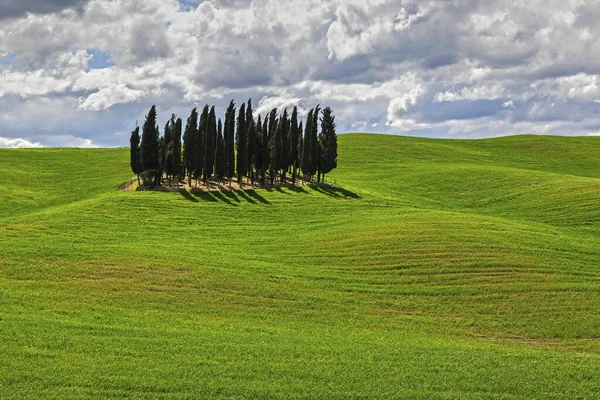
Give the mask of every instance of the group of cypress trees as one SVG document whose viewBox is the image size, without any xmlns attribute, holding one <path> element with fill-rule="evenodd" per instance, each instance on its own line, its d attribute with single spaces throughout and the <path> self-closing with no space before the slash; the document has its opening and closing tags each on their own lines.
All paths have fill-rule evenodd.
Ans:
<svg viewBox="0 0 600 400">
<path fill-rule="evenodd" d="M 232 100 L 226 111 L 224 123 L 216 118 L 215 107 L 205 106 L 200 115 L 195 107 L 191 112 L 183 131 L 181 119 L 173 115 L 164 127 L 164 135 L 160 136 L 155 105 L 151 108 L 142 127 L 141 138 L 139 125 L 131 134 L 131 167 L 133 172 L 146 183 L 153 186 L 160 185 L 164 176 L 170 183 L 174 179 L 177 184 L 186 179 L 189 185 L 200 180 L 207 186 L 211 181 L 230 182 L 235 178 L 241 187 L 245 178 L 253 185 L 259 182 L 263 186 L 268 179 L 272 187 L 276 182 L 285 183 L 290 179 L 294 185 L 300 176 L 304 181 L 324 182 L 325 175 L 337 167 L 337 140 L 335 118 L 330 107 L 321 110 L 319 106 L 309 111 L 304 128 L 298 117 L 298 110 L 295 106 L 290 116 L 286 108 L 281 114 L 277 108 L 255 120 L 250 99 L 237 110 Z"/>
</svg>

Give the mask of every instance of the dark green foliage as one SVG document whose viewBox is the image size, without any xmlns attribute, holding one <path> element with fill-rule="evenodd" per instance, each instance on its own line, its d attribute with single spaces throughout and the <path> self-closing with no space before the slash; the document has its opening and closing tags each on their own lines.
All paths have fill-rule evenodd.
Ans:
<svg viewBox="0 0 600 400">
<path fill-rule="evenodd" d="M 186 169 L 188 177 L 188 184 L 191 185 L 191 181 L 196 163 L 197 153 L 196 153 L 198 138 L 198 113 L 195 107 L 188 118 L 183 138 L 184 154 L 184 165 Z"/>
<path fill-rule="evenodd" d="M 174 128 L 172 132 L 171 154 L 171 168 L 172 174 L 176 177 L 178 184 L 180 178 L 182 174 L 181 153 L 182 122 L 181 118 L 177 118 L 175 122 Z"/>
<path fill-rule="evenodd" d="M 242 181 L 242 177 L 246 176 L 247 170 L 247 159 L 248 155 L 247 151 L 248 145 L 247 137 L 246 114 L 245 104 L 242 105 L 239 110 L 239 113 L 237 121 L 237 132 L 236 136 L 237 146 L 237 170 L 238 182 L 241 186 Z"/>
<path fill-rule="evenodd" d="M 166 145 L 164 136 L 160 136 L 162 137 L 159 137 L 159 167 L 157 171 L 157 183 L 160 184 L 161 178 L 165 170 L 166 149 Z"/>
<path fill-rule="evenodd" d="M 198 155 L 196 160 L 195 171 L 195 176 L 197 179 L 203 176 L 203 174 L 205 163 L 205 158 L 206 154 L 205 149 L 205 143 L 207 132 L 209 116 L 210 109 L 208 105 L 205 105 L 202 113 L 200 119 L 198 131 L 199 133 L 198 138 L 199 136 L 198 144 L 196 150 Z"/>
<path fill-rule="evenodd" d="M 164 140 L 163 149 L 161 153 L 163 158 L 161 158 L 162 162 L 162 169 L 165 173 L 168 178 L 173 175 L 173 170 L 172 166 L 173 162 L 172 134 L 175 128 L 175 115 L 173 114 L 170 120 L 165 124 L 164 133 Z"/>
<path fill-rule="evenodd" d="M 248 136 L 248 160 L 249 158 L 248 167 L 248 171 L 252 184 L 254 184 L 255 176 L 255 169 L 257 158 L 257 153 L 261 153 L 258 149 L 261 147 L 257 147 L 257 138 L 256 125 L 253 120 L 249 125 Z"/>
<path fill-rule="evenodd" d="M 152 106 L 145 120 L 142 130 L 141 157 L 142 170 L 147 171 L 153 170 L 155 172 L 150 175 L 156 175 L 156 171 L 160 168 L 159 141 L 159 133 L 156 124 L 157 114 L 155 106 Z M 152 184 L 157 184 L 159 180 L 157 175 L 152 178 Z"/>
<path fill-rule="evenodd" d="M 132 130 L 130 141 L 130 164 L 132 172 L 137 175 L 138 180 L 139 184 L 139 174 L 143 171 L 142 168 L 140 158 L 140 137 L 139 133 L 140 129 L 138 125 L 133 132 Z"/>
<path fill-rule="evenodd" d="M 310 175 L 311 167 L 311 152 L 312 144 L 311 146 L 312 132 L 311 134 L 313 124 L 311 122 L 313 119 L 314 109 L 311 109 L 308 114 L 306 121 L 306 126 L 303 140 L 302 159 L 301 167 L 303 174 L 305 180 Z"/>
<path fill-rule="evenodd" d="M 290 126 L 287 109 L 286 107 L 280 121 L 281 125 L 281 140 L 280 160 L 281 180 L 284 184 L 286 179 L 286 174 L 291 164 L 290 160 L 289 137 L 289 126 Z"/>
<path fill-rule="evenodd" d="M 225 113 L 224 125 L 217 117 L 214 106 L 205 105 L 201 114 L 194 108 L 187 120 L 182 144 L 182 121 L 173 114 L 164 126 L 164 136 L 160 137 L 156 119 L 156 107 L 152 107 L 143 126 L 142 139 L 138 128 L 132 133 L 130 141 L 130 164 L 133 172 L 139 171 L 139 177 L 154 184 L 159 184 L 164 173 L 170 183 L 174 177 L 177 183 L 187 175 L 188 184 L 192 185 L 192 179 L 196 179 L 196 186 L 200 178 L 207 186 L 214 179 L 231 181 L 235 174 L 241 186 L 246 176 L 252 185 L 259 179 L 263 185 L 268 171 L 271 183 L 278 182 L 287 183 L 287 173 L 292 174 L 291 180 L 295 184 L 300 168 L 304 180 L 312 180 L 317 173 L 317 182 L 337 166 L 337 142 L 334 117 L 330 107 L 322 111 L 321 133 L 318 128 L 320 110 L 319 106 L 309 111 L 306 121 L 306 131 L 303 136 L 303 122 L 298 120 L 298 108 L 294 107 L 290 116 L 285 108 L 280 115 L 275 107 L 263 118 L 259 115 L 256 121 L 253 116 L 252 99 L 240 107 L 236 115 L 235 102 L 231 101 Z"/>
<path fill-rule="evenodd" d="M 223 135 L 223 128 L 222 123 L 220 118 L 218 121 L 218 125 L 216 141 L 215 160 L 215 173 L 217 181 L 223 181 L 226 173 L 226 154 L 225 143 Z"/>
<path fill-rule="evenodd" d="M 271 184 L 273 184 L 277 170 L 278 164 L 277 162 L 273 163 L 273 159 L 278 157 L 274 154 L 272 146 L 275 146 L 275 138 L 278 121 L 277 114 L 278 111 L 277 108 L 273 108 L 268 117 L 268 142 L 269 164 L 269 172 Z"/>
<path fill-rule="evenodd" d="M 292 168 L 292 183 L 295 184 L 297 174 L 298 160 L 298 145 L 299 137 L 298 114 L 297 107 L 294 107 L 291 118 L 290 122 L 289 137 L 289 145 L 288 161 Z"/>
<path fill-rule="evenodd" d="M 253 185 L 254 181 L 254 173 L 255 145 L 256 123 L 254 120 L 252 106 L 252 101 L 253 100 L 249 99 L 247 104 L 246 111 L 246 116 L 245 120 L 247 129 L 247 155 L 246 159 L 247 167 L 247 173 L 250 177 Z"/>
<path fill-rule="evenodd" d="M 234 137 L 235 125 L 235 112 L 236 114 L 235 104 L 232 99 L 226 113 L 225 119 L 224 134 L 225 153 L 225 157 L 226 169 L 225 176 L 231 180 L 235 174 L 235 141 Z"/>
<path fill-rule="evenodd" d="M 264 185 L 265 181 L 266 172 L 269 168 L 270 165 L 269 146 L 268 118 L 266 116 L 264 123 L 261 129 L 262 130 L 261 151 L 261 184 Z"/>
<path fill-rule="evenodd" d="M 303 135 L 303 124 L 301 121 L 298 127 L 298 136 L 297 155 L 297 159 L 296 161 L 299 169 L 301 166 L 303 154 L 303 144 L 304 140 Z"/>
<path fill-rule="evenodd" d="M 270 158 L 271 178 L 271 185 L 273 184 L 274 178 L 275 173 L 279 171 L 282 167 L 283 157 L 282 136 L 282 132 L 284 128 L 284 122 L 282 118 L 278 120 L 274 134 L 272 135 L 269 144 Z"/>
<path fill-rule="evenodd" d="M 322 113 L 321 126 L 321 130 L 319 138 L 319 143 L 321 150 L 321 154 L 319 166 L 320 174 L 322 174 L 322 179 L 324 182 L 325 175 L 337 167 L 337 140 L 335 119 L 331 107 L 326 107 Z"/>
<path fill-rule="evenodd" d="M 262 147 L 263 135 L 262 131 L 263 131 L 261 116 L 259 115 L 254 134 L 253 147 L 253 156 L 252 163 L 255 169 L 256 173 L 256 180 L 259 176 L 262 177 L 263 171 L 263 151 Z"/>
<path fill-rule="evenodd" d="M 318 124 L 320 109 L 318 105 L 314 110 L 312 117 L 312 119 L 306 122 L 311 124 L 310 131 L 310 161 L 309 166 L 308 173 L 312 178 L 317 172 L 319 161 L 319 154 L 318 131 Z"/>
<path fill-rule="evenodd" d="M 205 184 L 209 182 L 214 170 L 217 131 L 215 110 L 214 105 L 210 110 L 206 123 L 204 141 L 204 159 L 203 180 Z"/>
</svg>

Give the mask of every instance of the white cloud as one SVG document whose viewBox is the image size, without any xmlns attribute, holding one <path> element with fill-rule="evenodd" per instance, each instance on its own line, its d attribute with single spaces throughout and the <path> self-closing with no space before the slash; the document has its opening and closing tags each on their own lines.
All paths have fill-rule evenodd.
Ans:
<svg viewBox="0 0 600 400">
<path fill-rule="evenodd" d="M 440 92 L 435 95 L 434 101 L 439 102 L 449 102 L 463 100 L 494 100 L 503 98 L 506 96 L 506 92 L 503 86 L 499 84 L 490 86 L 486 85 L 470 87 L 466 87 L 459 90 L 449 90 L 444 92 Z"/>
<path fill-rule="evenodd" d="M 25 139 L 19 138 L 10 138 L 0 137 L 0 148 L 37 148 L 44 147 L 39 143 L 31 142 Z"/>
<path fill-rule="evenodd" d="M 302 113 L 318 103 L 333 106 L 340 131 L 359 129 L 445 136 L 492 136 L 525 130 L 535 132 L 583 134 L 600 130 L 599 86 L 600 64 L 600 26 L 595 23 L 600 17 L 600 8 L 592 2 L 580 0 L 533 0 L 525 3 L 517 0 L 442 2 L 415 2 L 391 0 L 348 0 L 333 2 L 314 0 L 293 0 L 286 2 L 271 0 L 204 0 L 195 8 L 182 8 L 176 0 L 62 0 L 58 2 L 11 2 L 11 18 L 3 19 L 0 31 L 0 117 L 5 137 L 27 137 L 44 144 L 65 132 L 100 145 L 126 145 L 128 132 L 154 102 L 165 115 L 175 110 L 185 114 L 194 106 L 215 102 L 221 112 L 232 97 L 239 104 L 251 96 L 262 114 L 272 107 L 299 107 Z M 88 68 L 91 48 L 110 55 L 112 65 L 101 70 Z"/>
</svg>

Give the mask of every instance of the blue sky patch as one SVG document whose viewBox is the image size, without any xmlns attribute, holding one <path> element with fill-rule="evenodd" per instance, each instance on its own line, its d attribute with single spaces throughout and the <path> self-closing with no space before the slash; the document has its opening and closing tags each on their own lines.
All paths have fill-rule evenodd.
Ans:
<svg viewBox="0 0 600 400">
<path fill-rule="evenodd" d="M 178 0 L 181 6 L 181 9 L 184 10 L 196 9 L 201 1 L 195 0 Z"/>
<path fill-rule="evenodd" d="M 109 52 L 107 51 L 103 51 L 96 49 L 88 49 L 87 52 L 92 56 L 88 62 L 88 69 L 102 69 L 114 66 L 115 64 Z"/>
<path fill-rule="evenodd" d="M 9 68 L 11 68 L 13 63 L 17 56 L 17 54 L 15 53 L 11 53 L 4 56 L 5 57 L 0 57 L 0 65 L 5 66 Z"/>
</svg>

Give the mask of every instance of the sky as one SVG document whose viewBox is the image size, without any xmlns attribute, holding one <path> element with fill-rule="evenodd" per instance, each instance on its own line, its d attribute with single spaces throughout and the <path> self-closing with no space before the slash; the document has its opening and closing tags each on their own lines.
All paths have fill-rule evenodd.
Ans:
<svg viewBox="0 0 600 400">
<path fill-rule="evenodd" d="M 185 121 L 192 108 L 214 103 L 220 116 L 232 98 L 238 105 L 252 97 L 255 110 L 263 114 L 274 107 L 298 107 L 302 115 L 318 104 L 333 107 L 339 132 L 371 132 L 445 138 L 482 138 L 516 134 L 597 135 L 600 131 L 600 2 L 587 0 L 440 0 L 436 1 L 358 0 L 2 0 L 0 4 L 0 147 L 111 147 L 128 146 L 131 131 L 140 123 L 152 105 L 157 104 L 161 126 L 174 112 Z"/>
</svg>

